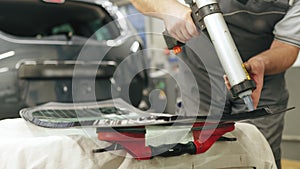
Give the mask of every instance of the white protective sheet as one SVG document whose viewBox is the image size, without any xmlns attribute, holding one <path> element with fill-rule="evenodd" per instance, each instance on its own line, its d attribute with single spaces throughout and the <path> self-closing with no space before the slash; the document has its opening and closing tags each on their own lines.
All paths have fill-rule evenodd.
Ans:
<svg viewBox="0 0 300 169">
<path fill-rule="evenodd" d="M 234 131 L 226 134 L 229 137 L 236 137 L 238 141 L 228 142 L 216 142 L 207 152 L 197 155 L 184 155 L 176 157 L 162 158 L 164 157 L 157 157 L 153 159 L 140 161 L 133 159 L 129 154 L 122 150 L 111 152 L 93 154 L 92 150 L 98 148 L 103 148 L 110 144 L 102 141 L 98 141 L 95 129 L 82 129 L 78 128 L 66 129 L 49 129 L 35 126 L 21 119 L 8 119 L 0 121 L 0 169 L 95 169 L 132 169 L 139 168 L 150 169 L 154 168 L 177 169 L 190 169 L 199 168 L 203 169 L 255 167 L 259 169 L 275 169 L 276 167 L 270 148 L 267 142 L 260 132 L 253 125 L 241 123 L 237 123 Z"/>
</svg>

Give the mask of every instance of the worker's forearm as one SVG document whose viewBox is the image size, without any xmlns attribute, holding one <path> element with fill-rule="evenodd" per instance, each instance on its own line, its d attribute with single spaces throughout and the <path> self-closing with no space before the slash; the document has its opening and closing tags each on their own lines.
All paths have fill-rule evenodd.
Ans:
<svg viewBox="0 0 300 169">
<path fill-rule="evenodd" d="M 146 14 L 151 16 L 160 17 L 155 15 L 157 15 L 157 13 L 165 13 L 167 5 L 164 5 L 164 4 L 169 2 L 174 3 L 175 0 L 130 0 L 130 1 L 141 13 Z"/>
<path fill-rule="evenodd" d="M 158 18 L 163 20 L 165 25 L 165 27 L 169 34 L 173 37 L 179 41 L 184 43 L 188 41 L 190 39 L 199 35 L 199 33 L 195 25 L 191 16 L 192 10 L 188 7 L 180 3 L 176 0 L 130 0 L 135 7 L 141 12 L 145 15 L 146 15 Z"/>
<path fill-rule="evenodd" d="M 181 13 L 180 15 L 180 11 L 184 11 L 183 9 L 187 10 L 191 10 L 189 8 L 183 5 L 176 0 L 130 0 L 131 3 L 142 13 L 146 15 L 151 16 L 162 19 L 164 19 L 165 15 L 172 15 L 176 17 L 182 15 Z"/>
<path fill-rule="evenodd" d="M 269 50 L 265 50 L 267 51 L 261 53 L 253 58 L 251 59 L 261 59 L 264 63 L 264 68 L 265 66 L 264 73 L 266 75 L 268 75 L 280 73 L 286 70 L 290 67 L 291 67 L 297 58 L 299 50 L 299 48 L 295 46 L 285 43 L 275 40 L 274 41 Z"/>
</svg>

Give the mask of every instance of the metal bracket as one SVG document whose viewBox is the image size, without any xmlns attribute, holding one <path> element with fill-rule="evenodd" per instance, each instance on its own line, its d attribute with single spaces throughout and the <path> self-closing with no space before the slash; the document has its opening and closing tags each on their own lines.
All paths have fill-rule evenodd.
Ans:
<svg viewBox="0 0 300 169">
<path fill-rule="evenodd" d="M 194 22 L 199 29 L 204 30 L 206 28 L 204 23 L 203 18 L 211 14 L 216 13 L 222 13 L 218 4 L 218 3 L 209 4 L 199 8 L 195 2 L 188 0 L 184 1 L 189 5 L 192 10 L 192 17 L 194 21 Z"/>
</svg>

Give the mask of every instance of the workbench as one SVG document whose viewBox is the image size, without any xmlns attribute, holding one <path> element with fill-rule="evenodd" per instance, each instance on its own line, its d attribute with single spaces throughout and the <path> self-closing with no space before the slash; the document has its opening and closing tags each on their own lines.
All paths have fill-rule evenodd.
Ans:
<svg viewBox="0 0 300 169">
<path fill-rule="evenodd" d="M 224 141 L 216 142 L 207 152 L 197 155 L 191 155 L 187 154 L 175 157 L 156 157 L 150 160 L 136 160 L 123 150 L 114 151 L 94 154 L 92 150 L 110 145 L 110 143 L 97 140 L 96 128 L 85 128 L 51 129 L 36 126 L 20 118 L 8 119 L 0 121 L 0 169 L 36 168 L 51 169 L 55 168 L 72 169 L 100 169 L 127 169 L 145 168 L 149 169 L 154 168 L 174 169 L 205 168 L 209 169 L 220 168 L 250 168 L 255 167 L 259 169 L 275 169 L 276 167 L 270 147 L 265 139 L 255 126 L 244 123 L 236 123 L 235 130 L 224 136 L 237 138 L 237 141 Z"/>
</svg>

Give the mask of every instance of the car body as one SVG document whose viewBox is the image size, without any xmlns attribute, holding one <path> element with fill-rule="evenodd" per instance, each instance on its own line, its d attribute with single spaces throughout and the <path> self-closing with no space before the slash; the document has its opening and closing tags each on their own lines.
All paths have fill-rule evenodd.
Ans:
<svg viewBox="0 0 300 169">
<path fill-rule="evenodd" d="M 0 5 L 0 109 L 0 118 L 18 117 L 18 113 L 21 108 L 33 106 L 51 101 L 66 102 L 74 102 L 74 90 L 76 95 L 81 97 L 75 102 L 88 101 L 95 101 L 109 99 L 112 97 L 111 91 L 112 81 L 111 77 L 116 67 L 128 56 L 136 53 L 143 48 L 143 44 L 141 40 L 124 16 L 109 0 L 43 0 L 1 0 Z M 122 80 L 124 84 L 115 84 L 116 86 L 129 85 L 131 90 L 130 101 L 136 106 L 138 105 L 142 96 L 141 92 L 147 84 L 147 73 L 141 71 L 132 79 Z M 81 72 L 88 77 L 79 78 L 75 83 L 70 71 L 77 66 L 79 62 L 84 65 Z M 143 58 L 135 58 L 126 62 L 129 68 L 145 66 L 146 62 Z M 102 64 L 105 71 L 100 72 L 99 78 L 94 76 L 91 67 L 95 67 L 101 69 Z M 116 90 L 120 97 L 124 91 Z M 91 54 L 87 51 L 93 51 Z M 76 89 L 73 88 L 76 83 Z"/>
</svg>

